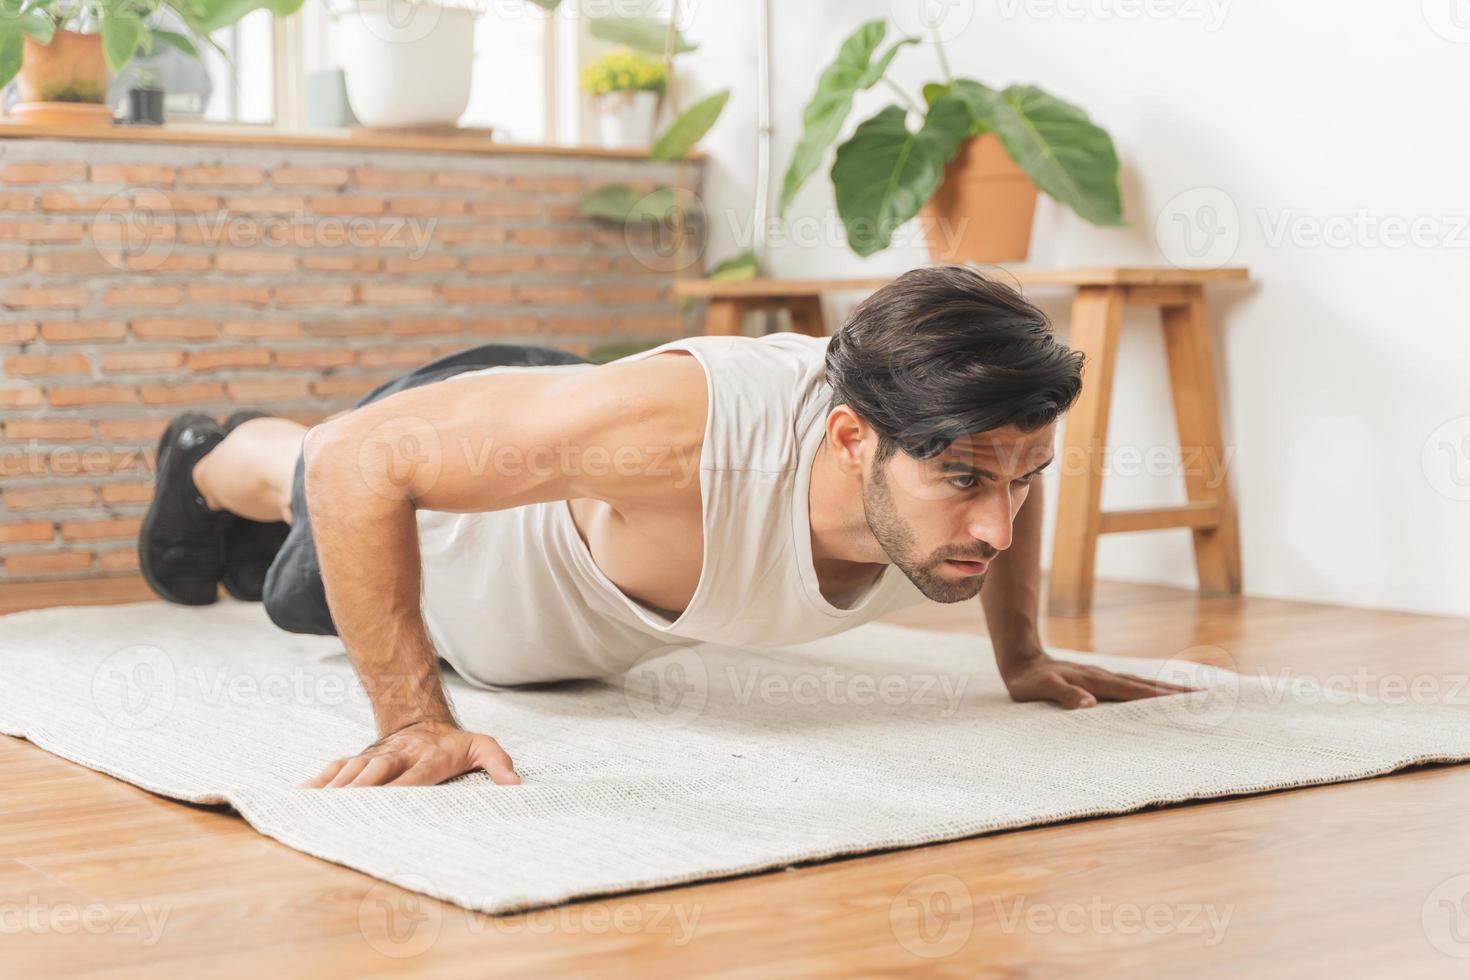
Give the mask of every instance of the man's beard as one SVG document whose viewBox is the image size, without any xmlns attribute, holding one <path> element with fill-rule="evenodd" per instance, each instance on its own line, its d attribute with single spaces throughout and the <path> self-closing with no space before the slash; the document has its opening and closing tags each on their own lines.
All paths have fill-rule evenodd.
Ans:
<svg viewBox="0 0 1470 980">
<path fill-rule="evenodd" d="M 908 526 L 898 514 L 882 467 L 875 467 L 873 476 L 863 489 L 863 503 L 866 522 L 875 539 L 890 559 L 929 600 L 944 603 L 953 603 L 973 599 L 981 590 L 986 574 L 951 578 L 944 577 L 939 570 L 945 559 L 918 556 L 918 548 Z"/>
</svg>

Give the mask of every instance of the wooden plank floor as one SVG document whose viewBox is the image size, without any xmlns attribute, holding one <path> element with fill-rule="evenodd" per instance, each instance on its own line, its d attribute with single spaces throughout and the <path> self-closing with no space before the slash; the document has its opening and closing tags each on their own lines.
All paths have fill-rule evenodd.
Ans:
<svg viewBox="0 0 1470 980">
<path fill-rule="evenodd" d="M 1143 976 L 1236 977 L 1462 977 L 1470 974 L 1470 766 L 1429 767 L 1377 779 L 1091 819 L 737 879 L 594 901 L 498 919 L 465 912 L 293 851 L 261 837 L 224 810 L 177 804 L 51 756 L 20 740 L 0 739 L 0 971 L 7 976 L 111 975 L 432 976 L 878 975 L 904 972 L 973 977 Z M 1091 619 L 1046 623 L 1053 645 L 1135 655 L 1188 656 L 1256 668 L 1369 682 L 1439 678 L 1432 691 L 1465 706 L 1470 621 L 1239 597 L 1212 600 L 1165 588 L 1102 582 Z M 73 587 L 0 586 L 0 612 L 49 604 L 127 601 L 150 597 L 137 581 L 119 579 Z M 978 631 L 978 612 L 928 606 L 894 621 L 922 627 Z"/>
</svg>

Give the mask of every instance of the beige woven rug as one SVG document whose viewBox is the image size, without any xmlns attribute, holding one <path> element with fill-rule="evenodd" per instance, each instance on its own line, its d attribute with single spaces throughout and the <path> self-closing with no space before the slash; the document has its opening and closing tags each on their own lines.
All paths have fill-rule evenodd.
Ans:
<svg viewBox="0 0 1470 980">
<path fill-rule="evenodd" d="M 1470 726 L 1465 708 L 1328 696 L 1313 684 L 1273 685 L 1264 679 L 1176 663 L 1067 653 L 1114 669 L 1208 686 L 1209 691 L 1069 712 L 1048 705 L 1011 703 L 1000 685 L 988 646 L 980 638 L 875 625 L 773 655 L 704 645 L 644 662 L 624 679 L 505 693 L 476 691 L 450 678 L 452 694 L 465 724 L 501 739 L 525 780 L 519 787 L 497 787 L 479 773 L 440 787 L 327 791 L 295 788 L 332 758 L 352 753 L 373 739 L 370 715 L 338 640 L 282 633 L 257 606 L 228 602 L 200 609 L 155 603 L 32 611 L 0 617 L 0 729 L 73 761 L 172 798 L 233 805 L 257 830 L 294 848 L 469 908 L 501 913 L 585 896 L 654 887 L 1172 802 L 1363 778 L 1421 762 L 1470 759 Z"/>
</svg>

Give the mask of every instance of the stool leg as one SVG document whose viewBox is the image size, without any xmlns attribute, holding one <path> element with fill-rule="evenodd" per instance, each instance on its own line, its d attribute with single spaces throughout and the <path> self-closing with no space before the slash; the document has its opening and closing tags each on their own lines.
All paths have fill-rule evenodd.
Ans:
<svg viewBox="0 0 1470 980">
<path fill-rule="evenodd" d="M 1213 354 L 1202 286 L 1192 286 L 1187 304 L 1162 306 L 1163 327 L 1187 494 L 1191 502 L 1214 502 L 1219 509 L 1220 522 L 1216 527 L 1195 529 L 1193 535 L 1200 590 L 1208 594 L 1235 594 L 1241 591 L 1241 563 L 1237 519 L 1228 484 L 1227 462 L 1221 424 Z"/>
<path fill-rule="evenodd" d="M 1060 469 L 1058 513 L 1049 581 L 1048 612 L 1055 616 L 1085 616 L 1090 610 L 1093 590 L 1096 544 L 1100 526 L 1101 494 L 1114 366 L 1124 304 L 1123 288 L 1112 286 L 1081 286 L 1074 301 L 1070 346 L 1085 353 L 1084 382 L 1079 398 L 1066 416 Z"/>
<path fill-rule="evenodd" d="M 793 331 L 810 336 L 823 337 L 827 335 L 820 298 L 812 295 L 812 297 L 796 297 L 789 300 L 788 307 Z"/>
<path fill-rule="evenodd" d="M 705 320 L 705 335 L 736 336 L 743 334 L 743 319 L 746 307 L 739 300 L 727 298 L 715 298 L 708 302 Z"/>
</svg>

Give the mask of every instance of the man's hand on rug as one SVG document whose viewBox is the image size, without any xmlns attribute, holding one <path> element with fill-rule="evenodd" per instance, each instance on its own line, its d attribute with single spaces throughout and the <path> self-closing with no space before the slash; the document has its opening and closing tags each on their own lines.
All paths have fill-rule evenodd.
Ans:
<svg viewBox="0 0 1470 980">
<path fill-rule="evenodd" d="M 1044 654 L 1039 654 L 1022 663 L 1003 671 L 1003 680 L 1012 698 L 1020 702 L 1044 700 L 1051 701 L 1069 709 L 1092 707 L 1099 701 L 1125 701 L 1193 691 L 1198 689 L 1160 681 L 1153 681 L 1112 672 L 1099 667 L 1057 659 Z"/>
<path fill-rule="evenodd" d="M 425 786 L 434 785 L 476 769 L 483 769 L 496 784 L 513 785 L 521 782 L 510 757 L 492 737 L 483 734 L 468 732 L 449 722 L 417 722 L 391 733 L 355 756 L 333 761 L 316 778 L 302 785 L 309 788 L 354 788 L 378 786 Z"/>
</svg>

